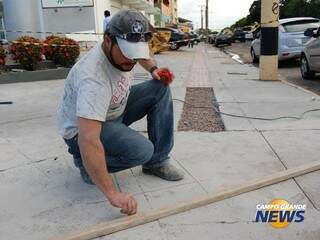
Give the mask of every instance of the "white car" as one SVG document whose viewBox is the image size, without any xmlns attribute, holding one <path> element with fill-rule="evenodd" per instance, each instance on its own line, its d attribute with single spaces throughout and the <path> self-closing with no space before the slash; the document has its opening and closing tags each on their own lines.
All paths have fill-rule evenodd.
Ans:
<svg viewBox="0 0 320 240">
<path fill-rule="evenodd" d="M 252 32 L 247 32 L 245 35 L 245 39 L 250 41 L 254 39 L 253 34 Z"/>
<path fill-rule="evenodd" d="M 282 19 L 278 22 L 280 23 L 279 28 L 279 59 L 280 61 L 298 58 L 300 58 L 301 54 L 303 48 L 305 43 L 307 43 L 310 39 L 310 37 L 304 35 L 305 31 L 310 28 L 318 28 L 320 25 L 320 20 L 316 18 L 304 17 L 298 18 L 292 18 Z M 258 33 L 255 40 L 252 42 L 250 51 L 253 62 L 258 62 L 260 54 L 260 46 L 261 42 L 260 38 L 260 34 Z"/>
<path fill-rule="evenodd" d="M 307 36 L 312 37 L 312 38 L 305 46 L 301 54 L 300 68 L 303 79 L 314 79 L 315 75 L 315 73 L 320 73 L 320 29 L 316 30 L 311 29 L 305 32 L 306 37 Z"/>
</svg>

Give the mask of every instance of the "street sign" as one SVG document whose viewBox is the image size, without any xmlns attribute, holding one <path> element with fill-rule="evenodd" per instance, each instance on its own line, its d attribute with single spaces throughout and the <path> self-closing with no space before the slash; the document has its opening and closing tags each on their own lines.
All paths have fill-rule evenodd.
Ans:
<svg viewBox="0 0 320 240">
<path fill-rule="evenodd" d="M 90 7 L 94 6 L 93 0 L 42 0 L 42 8 L 57 8 L 74 7 Z"/>
</svg>

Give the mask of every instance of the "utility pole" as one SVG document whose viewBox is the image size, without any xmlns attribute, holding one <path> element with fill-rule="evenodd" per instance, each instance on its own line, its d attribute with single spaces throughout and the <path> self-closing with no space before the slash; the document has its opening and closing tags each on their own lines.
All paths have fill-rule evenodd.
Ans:
<svg viewBox="0 0 320 240">
<path fill-rule="evenodd" d="M 202 31 L 204 26 L 203 25 L 203 5 L 201 5 L 201 27 Z"/>
<path fill-rule="evenodd" d="M 280 9 L 279 0 L 262 0 L 261 5 L 261 44 L 260 67 L 260 80 L 278 80 L 278 55 L 279 23 L 279 13 Z"/>
<path fill-rule="evenodd" d="M 206 34 L 208 38 L 209 32 L 209 5 L 208 7 L 209 3 L 209 0 L 206 0 Z"/>
</svg>

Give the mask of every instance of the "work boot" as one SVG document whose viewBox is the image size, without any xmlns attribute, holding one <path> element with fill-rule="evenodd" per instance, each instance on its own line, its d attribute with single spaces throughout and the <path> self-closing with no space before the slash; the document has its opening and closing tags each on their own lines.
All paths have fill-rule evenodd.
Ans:
<svg viewBox="0 0 320 240">
<path fill-rule="evenodd" d="M 84 166 L 83 167 L 82 159 L 78 158 L 74 158 L 74 163 L 76 167 L 80 170 L 80 174 L 84 182 L 90 185 L 95 185 L 91 179 L 91 178 L 88 174 Z"/>
<path fill-rule="evenodd" d="M 184 177 L 184 175 L 182 171 L 176 168 L 176 167 L 169 163 L 166 164 L 162 166 L 148 169 L 146 168 L 142 168 L 143 173 L 156 176 L 168 181 L 178 181 L 183 179 Z"/>
</svg>

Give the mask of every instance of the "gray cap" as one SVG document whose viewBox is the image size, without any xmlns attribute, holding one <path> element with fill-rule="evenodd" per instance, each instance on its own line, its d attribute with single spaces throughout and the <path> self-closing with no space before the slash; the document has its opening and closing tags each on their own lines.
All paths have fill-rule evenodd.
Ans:
<svg viewBox="0 0 320 240">
<path fill-rule="evenodd" d="M 141 12 L 134 10 L 122 10 L 115 14 L 112 18 L 108 24 L 106 30 L 106 32 L 110 34 L 115 36 L 124 34 L 132 32 L 139 33 L 149 32 L 149 24 L 148 20 Z M 139 42 L 135 43 L 133 42 L 129 42 L 124 39 L 117 37 L 117 41 L 120 48 L 122 52 L 127 58 L 132 59 L 150 59 L 149 47 L 147 42 Z"/>
</svg>

